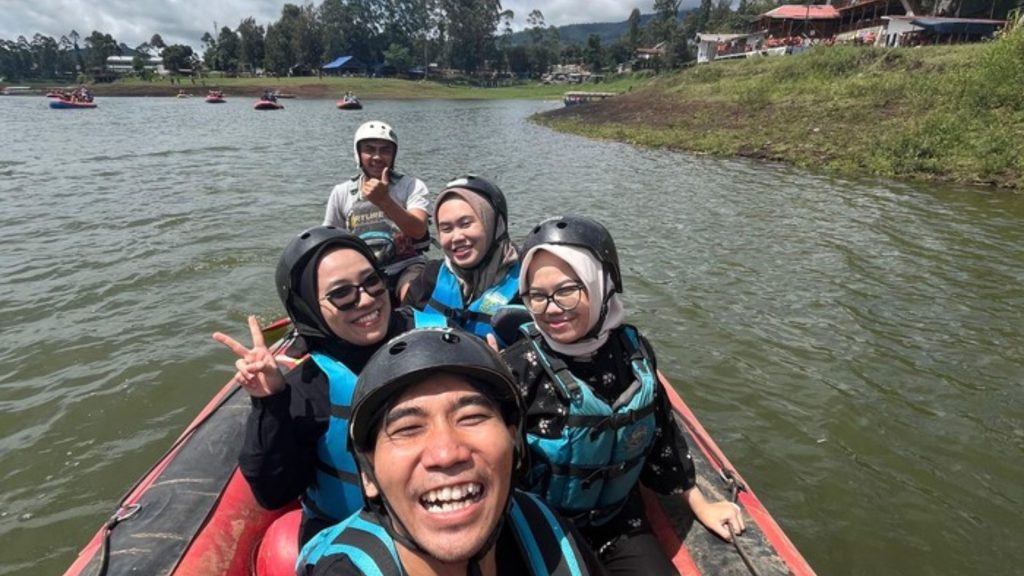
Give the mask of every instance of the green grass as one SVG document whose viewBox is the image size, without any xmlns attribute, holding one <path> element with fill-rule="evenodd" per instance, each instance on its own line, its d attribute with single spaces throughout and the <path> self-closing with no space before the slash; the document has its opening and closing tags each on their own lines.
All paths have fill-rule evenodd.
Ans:
<svg viewBox="0 0 1024 576">
<path fill-rule="evenodd" d="M 1024 184 L 1024 28 L 997 42 L 971 45 L 900 49 L 861 47 L 821 47 L 796 56 L 717 62 L 666 75 L 630 95 L 576 109 L 559 110 L 538 119 L 552 127 L 588 136 L 717 155 L 740 155 L 784 161 L 809 168 L 844 173 L 989 184 L 1021 190 Z"/>
</svg>

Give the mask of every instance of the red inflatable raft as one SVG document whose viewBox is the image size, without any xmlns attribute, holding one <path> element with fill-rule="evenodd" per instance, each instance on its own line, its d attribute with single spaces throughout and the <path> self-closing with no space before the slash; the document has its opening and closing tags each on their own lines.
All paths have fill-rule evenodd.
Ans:
<svg viewBox="0 0 1024 576">
<path fill-rule="evenodd" d="M 358 110 L 363 108 L 362 103 L 356 98 L 353 97 L 349 98 L 344 98 L 337 101 L 336 106 L 338 109 L 347 110 Z"/>
<path fill-rule="evenodd" d="M 259 99 L 252 107 L 256 110 L 277 110 L 285 108 L 283 105 L 275 101 Z"/>
<path fill-rule="evenodd" d="M 246 482 L 236 468 L 251 400 L 239 386 L 229 382 L 184 432 L 164 456 L 125 497 L 64 574 L 108 576 L 135 574 L 266 576 L 292 572 L 297 551 L 298 516 L 297 505 L 274 511 L 263 510 L 255 501 Z M 644 491 L 649 517 L 662 545 L 682 576 L 737 574 L 813 576 L 812 569 L 671 386 L 661 378 L 676 413 L 684 425 L 698 471 L 698 480 L 708 499 L 733 499 L 744 512 L 747 529 L 732 545 L 721 540 L 696 523 L 681 497 L 663 497 Z M 282 319 L 264 330 L 269 341 L 289 332 L 291 326 Z M 271 347 L 278 354 L 287 347 L 287 338 Z M 292 514 L 276 523 L 277 519 L 294 510 Z"/>
<path fill-rule="evenodd" d="M 90 109 L 98 107 L 95 102 L 74 100 L 58 97 L 49 101 L 49 107 L 52 109 Z"/>
</svg>

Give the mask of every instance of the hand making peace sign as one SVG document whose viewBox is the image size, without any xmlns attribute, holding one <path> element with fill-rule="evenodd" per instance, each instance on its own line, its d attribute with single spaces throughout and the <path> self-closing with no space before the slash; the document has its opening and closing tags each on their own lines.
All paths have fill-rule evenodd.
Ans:
<svg viewBox="0 0 1024 576">
<path fill-rule="evenodd" d="M 285 382 L 273 355 L 265 345 L 263 335 L 255 316 L 250 314 L 248 321 L 253 344 L 251 350 L 232 338 L 220 332 L 215 332 L 212 336 L 214 340 L 223 344 L 234 352 L 239 358 L 235 363 L 237 371 L 235 378 L 252 397 L 260 398 L 272 395 L 284 390 Z"/>
</svg>

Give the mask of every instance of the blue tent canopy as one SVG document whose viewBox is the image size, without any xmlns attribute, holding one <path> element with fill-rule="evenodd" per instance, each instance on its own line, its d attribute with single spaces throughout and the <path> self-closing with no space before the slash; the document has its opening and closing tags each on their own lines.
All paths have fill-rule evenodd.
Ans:
<svg viewBox="0 0 1024 576">
<path fill-rule="evenodd" d="M 360 61 L 352 56 L 342 56 L 320 67 L 325 70 L 332 70 L 348 68 L 357 68 L 361 69 L 365 67 Z"/>
</svg>

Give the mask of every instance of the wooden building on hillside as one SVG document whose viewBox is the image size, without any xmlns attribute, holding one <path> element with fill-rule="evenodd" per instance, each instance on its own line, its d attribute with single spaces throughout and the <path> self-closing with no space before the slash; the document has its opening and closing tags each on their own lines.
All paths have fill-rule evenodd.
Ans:
<svg viewBox="0 0 1024 576">
<path fill-rule="evenodd" d="M 781 5 L 761 15 L 752 25 L 751 32 L 762 32 L 766 35 L 765 46 L 771 48 L 781 45 L 794 47 L 836 42 L 852 42 L 860 44 L 892 46 L 979 41 L 991 37 L 1005 24 L 1004 20 L 960 17 L 959 13 L 966 10 L 970 0 L 962 0 L 956 7 L 956 15 L 943 13 L 936 15 L 927 14 L 920 6 L 920 0 L 833 0 L 829 5 Z M 995 9 L 993 3 L 988 9 L 991 15 Z"/>
<path fill-rule="evenodd" d="M 779 6 L 761 15 L 755 20 L 751 31 L 755 32 L 759 31 L 764 32 L 766 36 L 774 38 L 794 38 L 798 37 L 815 38 L 828 38 L 834 35 L 839 13 L 835 6 L 829 5 L 792 5 L 788 4 Z"/>
</svg>

